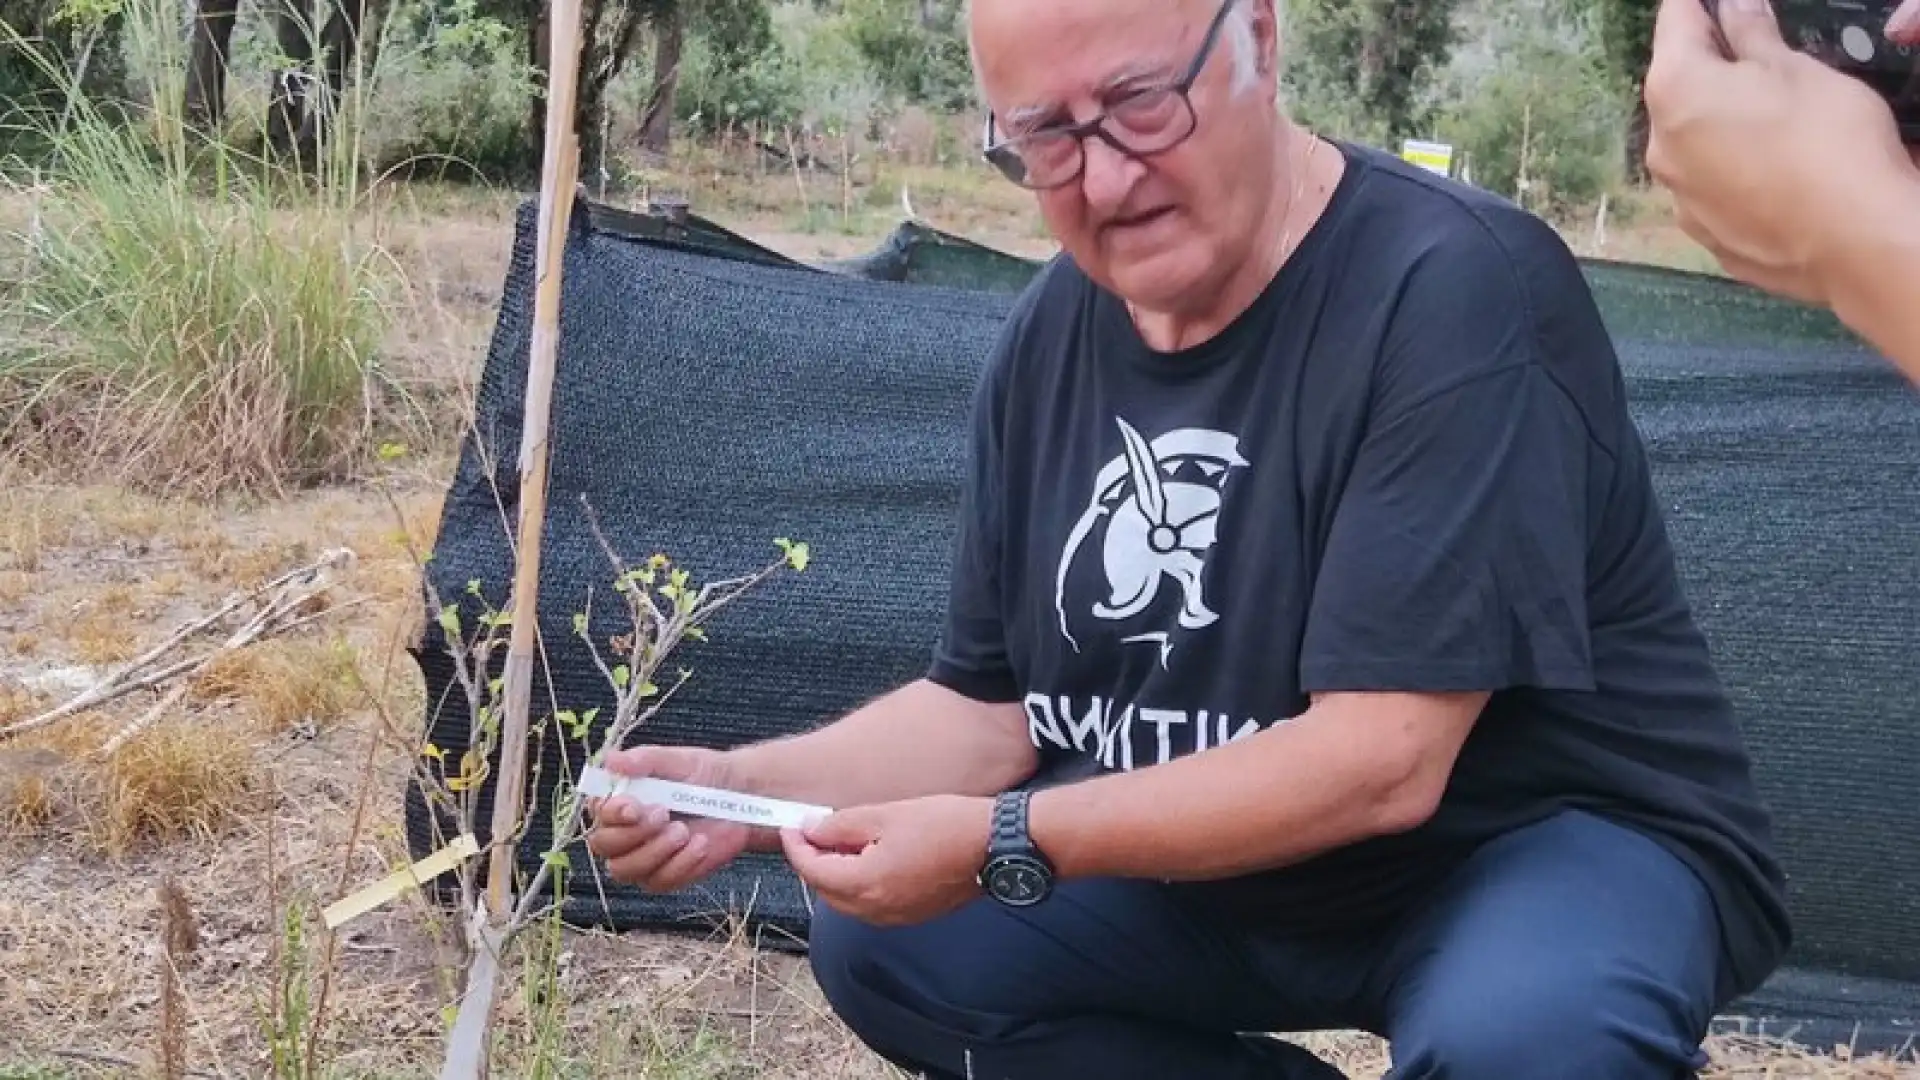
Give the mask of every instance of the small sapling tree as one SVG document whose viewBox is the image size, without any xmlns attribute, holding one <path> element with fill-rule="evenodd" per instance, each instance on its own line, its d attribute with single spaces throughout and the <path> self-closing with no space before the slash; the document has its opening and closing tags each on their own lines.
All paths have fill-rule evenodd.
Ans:
<svg viewBox="0 0 1920 1080">
<path fill-rule="evenodd" d="M 476 879 L 482 862 L 472 859 L 456 870 L 462 916 L 467 919 L 464 991 L 449 1035 L 446 1077 L 483 1075 L 488 1017 L 505 955 L 522 933 L 564 904 L 572 865 L 569 851 L 585 837 L 585 814 L 576 786 L 581 768 L 624 746 L 667 705 L 693 672 L 677 664 L 669 677 L 667 663 L 689 641 L 706 641 L 706 623 L 777 573 L 805 571 L 810 559 L 809 545 L 782 537 L 772 541 L 779 554 L 751 573 L 701 584 L 667 553 L 655 553 L 636 565 L 617 552 L 583 495 L 583 511 L 613 570 L 611 589 L 623 616 L 620 629 L 602 634 L 594 624 L 591 587 L 584 608 L 573 615 L 572 628 L 610 688 L 611 714 L 602 725 L 604 705 L 578 709 L 559 706 L 529 726 L 529 735 L 543 745 L 548 737 L 557 740 L 561 768 L 544 811 L 531 807 L 512 836 L 489 837 L 489 845 L 521 845 L 538 812 L 546 813 L 548 841 L 528 880 L 514 882 L 512 915 L 501 925 L 489 925 L 485 898 Z M 458 605 L 443 604 L 428 577 L 429 614 L 444 635 L 444 646 L 470 718 L 467 746 L 447 749 L 428 741 L 422 746 L 419 779 L 429 806 L 451 818 L 456 834 L 474 831 L 479 817 L 479 793 L 490 774 L 499 737 L 503 682 L 489 668 L 513 617 L 487 601 L 480 581 L 468 582 L 465 593 L 478 609 L 470 628 Z M 540 789 L 543 754 L 529 752 L 531 790 Z"/>
</svg>

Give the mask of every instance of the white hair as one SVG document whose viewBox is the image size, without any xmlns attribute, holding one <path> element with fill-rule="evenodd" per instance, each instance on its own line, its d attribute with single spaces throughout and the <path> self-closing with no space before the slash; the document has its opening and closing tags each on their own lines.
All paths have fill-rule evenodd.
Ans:
<svg viewBox="0 0 1920 1080">
<path fill-rule="evenodd" d="M 1231 69 L 1230 89 L 1235 94 L 1245 94 L 1255 89 L 1259 78 L 1259 47 L 1254 31 L 1254 11 L 1251 3 L 1234 2 L 1224 18 L 1221 31 Z M 977 102 L 985 103 L 985 91 L 980 79 L 978 57 L 969 24 L 971 20 L 971 0 L 963 0 L 960 13 L 961 25 L 969 28 L 965 31 Z M 1275 4 L 1276 36 L 1278 40 L 1284 5 L 1283 1 Z"/>
<path fill-rule="evenodd" d="M 1255 5 L 1250 2 L 1234 2 L 1224 19 L 1221 31 L 1232 68 L 1230 86 L 1232 93 L 1242 94 L 1254 91 L 1259 80 L 1259 44 L 1254 33 Z M 1275 76 L 1279 78 L 1283 65 L 1283 43 L 1286 39 L 1288 0 L 1277 0 L 1272 9 L 1274 39 L 1270 46 Z"/>
<path fill-rule="evenodd" d="M 1228 49 L 1228 57 L 1232 66 L 1231 90 L 1236 94 L 1243 94 L 1254 89 L 1258 79 L 1258 45 L 1254 32 L 1252 5 L 1241 3 L 1234 3 L 1223 20 L 1221 31 Z"/>
</svg>

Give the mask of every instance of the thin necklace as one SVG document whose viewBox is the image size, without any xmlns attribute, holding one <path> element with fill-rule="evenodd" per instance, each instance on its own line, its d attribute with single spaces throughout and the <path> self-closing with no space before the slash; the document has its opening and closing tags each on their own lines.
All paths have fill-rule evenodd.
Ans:
<svg viewBox="0 0 1920 1080">
<path fill-rule="evenodd" d="M 1284 219 L 1285 225 L 1277 249 L 1278 255 L 1275 262 L 1276 275 L 1291 253 L 1288 249 L 1294 232 L 1294 211 L 1299 201 L 1303 197 L 1306 180 L 1318 146 L 1318 140 L 1309 134 L 1309 141 L 1304 160 L 1296 171 L 1296 184 L 1287 204 Z"/>
</svg>

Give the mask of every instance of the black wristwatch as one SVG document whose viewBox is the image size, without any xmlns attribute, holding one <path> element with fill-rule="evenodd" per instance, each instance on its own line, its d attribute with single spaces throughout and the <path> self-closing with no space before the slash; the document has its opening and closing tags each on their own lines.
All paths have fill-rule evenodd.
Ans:
<svg viewBox="0 0 1920 1080">
<path fill-rule="evenodd" d="M 1054 869 L 1032 842 L 1028 828 L 1028 806 L 1032 792 L 1025 790 L 1002 792 L 994 803 L 991 834 L 985 863 L 979 875 L 979 883 L 989 896 L 1008 906 L 1027 907 L 1041 902 L 1052 892 L 1054 881 Z"/>
</svg>

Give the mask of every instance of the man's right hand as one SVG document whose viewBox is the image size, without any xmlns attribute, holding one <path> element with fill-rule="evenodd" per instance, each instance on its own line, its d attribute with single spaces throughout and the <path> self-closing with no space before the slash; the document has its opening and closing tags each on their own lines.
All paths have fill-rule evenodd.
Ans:
<svg viewBox="0 0 1920 1080">
<path fill-rule="evenodd" d="M 686 888 L 725 866 L 748 848 L 752 829 L 741 823 L 701 818 L 674 821 L 665 807 L 642 805 L 625 796 L 596 801 L 588 807 L 593 825 L 586 838 L 589 852 L 607 862 L 608 872 L 616 880 L 654 893 L 667 893 Z M 611 773 L 633 777 L 650 777 L 721 788 L 729 787 L 725 755 L 703 748 L 672 746 L 647 746 L 610 753 L 603 765 Z"/>
</svg>

